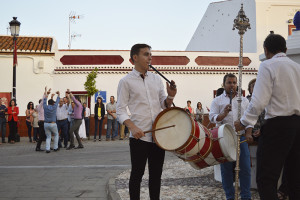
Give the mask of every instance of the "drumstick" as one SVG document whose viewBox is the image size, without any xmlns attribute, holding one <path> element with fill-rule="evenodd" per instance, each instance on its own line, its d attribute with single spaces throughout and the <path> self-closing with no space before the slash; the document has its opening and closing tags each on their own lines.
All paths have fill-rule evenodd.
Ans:
<svg viewBox="0 0 300 200">
<path fill-rule="evenodd" d="M 245 142 L 247 142 L 247 140 L 244 140 L 239 143 L 241 144 Z"/>
<path fill-rule="evenodd" d="M 175 127 L 175 125 L 170 125 L 172 126 L 168 126 L 156 129 L 149 130 L 144 132 L 145 133 L 153 132 L 156 131 L 165 129 L 173 127 Z"/>
<path fill-rule="evenodd" d="M 230 104 L 232 104 L 232 96 L 233 90 L 230 90 Z"/>
<path fill-rule="evenodd" d="M 172 82 L 171 82 L 164 76 L 155 68 L 151 65 L 149 63 L 149 67 L 153 69 L 155 71 L 163 78 L 174 88 L 176 88 L 176 85 L 172 84 Z M 176 107 L 173 101 L 172 105 L 175 107 Z"/>
</svg>

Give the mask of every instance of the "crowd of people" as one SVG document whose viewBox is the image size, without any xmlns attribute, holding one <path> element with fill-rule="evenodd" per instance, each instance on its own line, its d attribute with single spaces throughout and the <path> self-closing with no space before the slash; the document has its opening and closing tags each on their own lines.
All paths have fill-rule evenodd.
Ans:
<svg viewBox="0 0 300 200">
<path fill-rule="evenodd" d="M 51 89 L 44 91 L 43 98 L 39 100 L 38 105 L 34 106 L 34 104 L 31 100 L 27 105 L 27 108 L 25 112 L 25 121 L 27 128 L 29 142 L 36 143 L 36 151 L 45 151 L 50 154 L 50 150 L 58 151 L 61 148 L 65 148 L 68 150 L 75 148 L 84 148 L 82 141 L 83 138 L 90 140 L 90 127 L 91 113 L 86 102 L 81 103 L 80 99 L 76 97 L 69 90 L 65 91 L 66 95 L 64 98 L 60 98 L 60 93 L 58 92 L 51 94 Z M 116 104 L 114 96 L 110 96 L 110 102 L 105 106 L 101 97 L 98 97 L 95 105 L 94 116 L 95 127 L 94 132 L 94 142 L 102 140 L 101 139 L 103 128 L 103 122 L 106 111 L 107 113 L 107 120 L 106 141 L 115 141 L 120 130 L 121 134 L 119 138 L 121 140 L 127 138 L 128 128 L 123 125 L 120 125 L 116 116 Z M 6 124 L 9 123 L 9 134 L 7 138 L 9 143 L 12 144 L 19 140 L 18 128 L 19 126 L 19 107 L 17 107 L 16 100 L 12 99 L 7 108 L 0 98 L 1 105 L 0 108 L 0 131 L 2 139 L 0 144 L 6 143 Z M 43 150 L 41 146 L 43 141 L 46 141 L 46 146 Z M 74 135 L 75 135 L 78 145 L 79 146 L 75 147 L 74 140 Z M 53 140 L 53 146 L 51 149 L 50 144 L 51 140 Z M 58 97 L 54 100 L 55 94 Z"/>
</svg>

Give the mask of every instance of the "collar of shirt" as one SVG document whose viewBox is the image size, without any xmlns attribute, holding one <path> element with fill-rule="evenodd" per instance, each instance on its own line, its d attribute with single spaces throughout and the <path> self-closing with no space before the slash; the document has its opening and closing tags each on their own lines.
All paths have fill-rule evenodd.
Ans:
<svg viewBox="0 0 300 200">
<path fill-rule="evenodd" d="M 286 57 L 286 54 L 282 52 L 280 53 L 278 53 L 272 57 L 272 59 L 275 58 L 282 57 Z"/>
<path fill-rule="evenodd" d="M 142 74 L 143 76 L 143 74 L 139 72 L 135 69 L 133 67 L 132 73 L 133 71 L 133 75 L 137 77 L 141 77 Z M 149 76 L 148 75 L 148 70 L 145 74 L 145 77 Z"/>
</svg>

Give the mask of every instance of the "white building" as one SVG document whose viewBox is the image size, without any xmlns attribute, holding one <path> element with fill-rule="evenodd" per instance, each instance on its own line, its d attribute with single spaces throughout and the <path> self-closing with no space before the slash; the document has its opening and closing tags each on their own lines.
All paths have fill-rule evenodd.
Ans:
<svg viewBox="0 0 300 200">
<path fill-rule="evenodd" d="M 238 70 L 239 44 L 239 36 L 236 30 L 232 30 L 234 20 L 240 8 L 241 0 L 231 0 L 211 3 L 208 8 L 185 51 L 161 51 L 153 50 L 153 60 L 152 65 L 162 72 L 168 79 L 176 81 L 178 93 L 174 102 L 176 106 L 182 107 L 186 106 L 186 101 L 191 99 L 193 108 L 199 100 L 204 107 L 209 106 L 213 98 L 213 91 L 221 87 L 223 76 L 227 73 L 232 72 L 237 74 Z M 56 39 L 49 37 L 18 37 L 17 94 L 17 102 L 20 109 L 20 116 L 24 116 L 28 101 L 32 101 L 36 104 L 42 96 L 45 86 L 51 87 L 55 91 L 59 90 L 62 94 L 68 88 L 80 94 L 85 96 L 84 84 L 87 74 L 96 67 L 100 70 L 97 79 L 97 88 L 107 92 L 107 99 L 112 95 L 116 96 L 118 81 L 134 67 L 130 61 L 129 50 L 58 50 Z M 245 13 L 250 20 L 251 28 L 244 34 L 244 58 L 243 89 L 247 91 L 247 85 L 250 80 L 256 77 L 259 64 L 259 55 L 263 53 L 262 43 L 271 30 L 286 37 L 291 33 L 293 26 L 290 21 L 297 10 L 300 10 L 300 0 L 248 0 L 243 2 Z M 12 36 L 0 36 L 0 63 L 1 67 L 0 80 L 0 93 L 10 93 L 12 89 Z M 83 101 L 89 102 L 93 115 L 94 97 L 89 99 L 82 96 Z"/>
</svg>

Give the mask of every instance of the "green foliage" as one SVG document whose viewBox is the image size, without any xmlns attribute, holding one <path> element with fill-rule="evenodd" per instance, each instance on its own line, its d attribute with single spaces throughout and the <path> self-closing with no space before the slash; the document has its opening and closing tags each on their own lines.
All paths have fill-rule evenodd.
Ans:
<svg viewBox="0 0 300 200">
<path fill-rule="evenodd" d="M 94 70 L 87 75 L 87 79 L 85 83 L 84 82 L 84 87 L 87 92 L 89 97 L 93 95 L 97 92 L 98 92 L 98 89 L 96 87 L 96 82 L 95 78 L 96 79 L 98 74 L 97 73 L 98 69 L 96 67 Z"/>
</svg>

